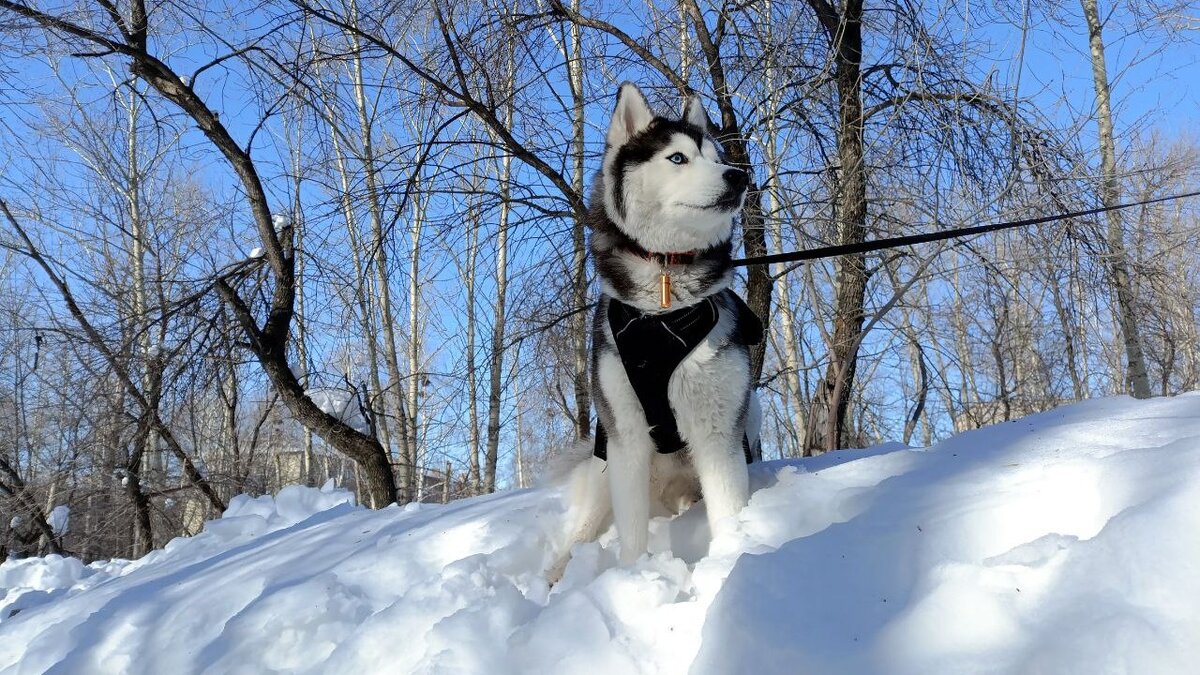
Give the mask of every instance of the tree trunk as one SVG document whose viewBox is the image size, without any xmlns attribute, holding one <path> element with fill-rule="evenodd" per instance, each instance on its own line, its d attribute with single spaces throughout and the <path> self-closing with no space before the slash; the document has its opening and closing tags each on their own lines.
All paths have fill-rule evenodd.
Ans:
<svg viewBox="0 0 1200 675">
<path fill-rule="evenodd" d="M 303 126 L 302 114 L 305 108 L 300 107 L 297 113 L 297 118 L 290 124 L 295 130 L 296 136 L 290 140 L 292 146 L 290 155 L 292 186 L 292 197 L 291 212 L 285 216 L 293 229 L 296 249 L 303 252 L 305 227 L 302 210 L 301 195 L 303 187 L 305 161 L 302 153 L 301 130 Z M 304 318 L 307 314 L 305 310 L 304 275 L 305 271 L 305 255 L 299 255 L 296 261 L 296 304 L 298 312 L 296 323 L 296 353 L 302 384 L 306 387 L 310 385 L 309 376 L 307 328 Z M 312 486 L 314 482 L 314 448 L 312 431 L 304 426 L 301 471 L 302 484 Z"/>
<path fill-rule="evenodd" d="M 48 522 L 48 515 L 41 507 L 28 489 L 26 483 L 17 470 L 20 466 L 14 467 L 7 462 L 4 457 L 0 455 L 0 492 L 7 495 L 22 509 L 30 516 L 33 526 L 46 541 L 47 550 L 51 553 L 63 553 L 58 541 L 53 535 L 53 531 Z"/>
<path fill-rule="evenodd" d="M 159 404 L 158 389 L 152 380 L 157 356 L 151 348 L 145 273 L 145 260 L 146 224 L 142 218 L 141 209 L 138 127 L 139 95 L 131 90 L 127 101 L 122 95 L 122 106 L 127 117 L 126 140 L 126 170 L 127 184 L 122 186 L 128 211 L 130 240 L 130 266 L 133 306 L 129 324 L 133 332 L 131 343 L 135 344 L 136 353 L 130 364 L 140 364 L 140 388 L 146 402 L 156 410 Z M 146 555 L 153 547 L 153 540 L 149 501 L 142 486 L 147 477 L 151 482 L 162 478 L 162 463 L 153 428 L 148 419 L 154 413 L 144 409 L 133 440 L 133 452 L 127 465 L 124 483 L 133 513 L 133 538 L 131 554 L 135 559 Z"/>
<path fill-rule="evenodd" d="M 1108 266 L 1115 293 L 1120 327 L 1123 338 L 1127 363 L 1127 384 L 1134 398 L 1145 399 L 1151 396 L 1149 379 L 1142 348 L 1135 297 L 1124 241 L 1124 233 L 1120 211 L 1111 211 L 1107 213 Z M 1116 172 L 1115 143 L 1110 100 L 1110 92 L 1105 60 L 1105 47 L 1096 0 L 1080 0 L 1088 27 L 1091 62 L 1096 98 L 1097 125 L 1100 145 L 1102 182 L 1100 193 L 1103 206 L 1115 206 L 1120 200 L 1120 189 Z"/>
<path fill-rule="evenodd" d="M 420 276 L 421 238 L 425 213 L 422 198 L 418 191 L 412 198 L 413 213 L 410 219 L 410 243 L 408 341 L 408 380 L 406 408 L 404 419 L 407 423 L 406 437 L 408 441 L 403 460 L 407 470 L 404 476 L 405 499 L 410 501 L 416 498 L 418 485 L 422 483 L 420 476 L 420 421 L 418 412 L 420 408 L 420 388 L 424 377 L 421 371 L 421 351 L 422 333 L 420 319 L 421 287 Z"/>
<path fill-rule="evenodd" d="M 782 368 L 785 387 L 784 404 L 790 426 L 788 436 L 794 441 L 789 456 L 799 456 L 803 453 L 807 426 L 801 393 L 799 341 L 792 305 L 790 277 L 786 272 L 787 265 L 780 263 L 773 270 L 778 286 L 778 299 L 776 310 L 779 316 L 779 339 L 781 346 Z M 780 187 L 780 160 L 778 154 L 778 117 L 772 115 L 766 119 L 766 132 L 762 142 L 767 175 L 765 191 L 772 232 L 777 250 L 784 249 L 783 220 L 778 216 L 781 206 L 778 194 Z M 782 91 L 778 86 L 773 54 L 766 63 L 763 83 L 768 93 L 767 110 L 778 110 Z M 763 7 L 768 18 L 772 13 L 772 4 L 769 0 Z M 771 28 L 768 23 L 767 43 L 774 44 Z"/>
<path fill-rule="evenodd" d="M 824 0 L 808 0 L 831 40 L 838 105 L 838 145 L 839 171 L 835 201 L 836 213 L 836 243 L 842 245 L 865 242 L 867 209 L 866 184 L 866 168 L 864 160 L 864 123 L 861 84 L 862 35 L 861 30 L 862 0 L 847 0 L 841 12 Z M 828 416 L 827 431 L 820 440 L 826 451 L 846 446 L 846 419 L 855 379 L 859 338 L 864 319 L 865 294 L 868 277 L 865 254 L 853 254 L 838 259 L 833 323 L 832 352 L 824 380 L 824 398 Z M 807 443 L 812 446 L 816 438 Z"/>
<path fill-rule="evenodd" d="M 468 403 L 468 449 L 471 474 L 469 480 L 477 483 L 479 479 L 480 465 L 479 461 L 481 440 L 479 431 L 477 370 L 475 348 L 476 317 L 475 306 L 476 268 L 480 231 L 483 227 L 481 215 L 477 206 L 468 206 L 470 215 L 467 222 L 466 260 L 462 270 L 465 300 L 465 339 L 466 383 Z M 490 466 L 491 474 L 491 485 L 494 486 L 494 466 Z"/>
<path fill-rule="evenodd" d="M 142 216 L 141 193 L 141 169 L 139 163 L 138 119 L 140 95 L 131 89 L 128 100 L 121 96 L 121 102 L 126 118 L 126 184 L 120 187 L 124 193 L 129 218 L 131 291 L 133 306 L 129 324 L 133 332 L 132 339 L 138 352 L 132 361 L 140 364 L 140 386 L 149 403 L 157 409 L 159 401 L 151 382 L 152 361 L 156 360 L 156 353 L 152 350 L 145 268 L 147 225 Z M 152 425 L 147 425 L 136 441 L 143 446 L 140 453 L 144 463 L 143 470 L 151 480 L 161 479 L 163 465 Z"/>
<path fill-rule="evenodd" d="M 230 473 L 232 481 L 232 494 L 239 494 L 245 491 L 245 474 L 242 465 L 238 424 L 239 398 L 239 384 L 237 378 L 237 367 L 230 350 L 222 354 L 224 362 L 220 367 L 225 371 L 219 382 L 220 394 L 223 403 L 221 443 L 222 449 L 231 458 L 226 470 Z"/>
<path fill-rule="evenodd" d="M 354 296 L 367 353 L 370 385 L 381 401 L 387 401 L 379 377 L 379 362 L 374 314 L 369 295 L 370 275 L 363 261 L 362 251 L 365 247 L 360 234 L 352 201 L 351 176 L 339 134 L 330 134 L 342 192 L 340 201 L 348 235 L 357 284 L 354 290 Z M 386 414 L 380 416 L 376 427 L 379 433 L 380 443 L 391 460 L 390 424 Z M 407 446 L 405 439 L 406 426 L 398 416 L 398 428 L 402 452 Z M 330 125 L 338 123 L 331 109 L 326 109 Z M 398 412 L 403 408 L 399 392 L 394 391 Z M 407 467 L 401 465 L 399 473 L 402 485 Z M 399 388 L 399 382 L 392 382 L 391 388 Z"/>
<path fill-rule="evenodd" d="M 572 232 L 572 308 L 575 312 L 571 319 L 571 337 L 573 345 L 573 383 L 575 403 L 576 438 L 585 439 L 591 437 L 591 386 L 589 378 L 588 344 L 589 340 L 589 313 L 581 310 L 587 305 L 588 285 L 585 224 L 581 214 L 576 214 Z M 585 135 L 584 78 L 580 24 L 572 22 L 570 26 L 570 55 L 567 60 L 568 76 L 573 102 L 572 129 L 572 189 L 579 195 L 584 194 L 585 165 L 586 154 Z M 579 0 L 572 0 L 572 11 L 578 13 L 580 5 Z"/>
<path fill-rule="evenodd" d="M 754 176 L 748 140 L 742 131 L 733 92 L 727 80 L 719 42 L 708 28 L 701 9 L 695 0 L 685 0 L 685 5 L 695 31 L 698 44 L 703 55 L 721 119 L 717 136 L 725 148 L 730 164 L 746 171 L 750 176 Z M 762 209 L 762 193 L 752 179 L 743 210 L 743 251 L 748 258 L 767 254 L 764 216 Z M 766 330 L 770 329 L 772 281 L 769 271 L 764 265 L 751 266 L 747 273 L 746 304 L 761 319 Z M 750 347 L 750 374 L 752 385 L 756 386 L 761 377 L 766 350 L 767 339 Z"/>
<path fill-rule="evenodd" d="M 369 114 L 361 57 L 361 45 L 356 33 L 348 32 L 353 54 L 352 67 L 356 111 L 358 115 L 361 138 L 361 152 L 372 237 L 371 248 L 379 302 L 380 324 L 383 330 L 384 341 L 383 350 L 390 380 L 389 390 L 399 387 L 403 380 L 399 364 L 399 351 L 394 329 L 395 321 L 392 305 L 390 273 L 383 221 L 383 213 L 373 139 L 374 123 Z M 406 459 L 401 464 L 401 481 L 408 489 L 412 481 L 411 473 L 416 463 L 408 459 L 416 456 L 415 435 L 401 432 L 402 452 Z M 358 19 L 357 4 L 351 1 L 351 23 L 356 26 Z M 410 370 L 409 377 L 415 377 L 415 371 Z M 411 489 L 404 499 L 411 499 Z M 410 414 L 415 415 L 415 408 L 410 408 Z"/>
<path fill-rule="evenodd" d="M 132 451 L 125 468 L 126 472 L 122 482 L 133 510 L 132 547 L 130 554 L 132 559 L 137 559 L 147 554 L 153 547 L 153 539 L 149 503 L 142 486 L 141 476 L 145 461 L 144 453 L 146 447 L 144 440 L 150 433 L 149 412 L 144 412 L 141 420 L 138 425 Z"/>
<path fill-rule="evenodd" d="M 1087 398 L 1087 388 L 1080 376 L 1076 344 L 1076 331 L 1074 327 L 1073 314 L 1060 285 L 1055 270 L 1049 268 L 1047 272 L 1050 290 L 1064 341 L 1064 356 L 1069 376 L 1071 380 L 1074 399 L 1078 401 Z"/>
<path fill-rule="evenodd" d="M 523 429 L 522 406 L 518 404 L 516 411 L 516 428 L 515 441 L 516 463 L 517 485 L 518 489 L 524 489 L 527 485 L 525 470 L 524 451 L 523 436 L 522 438 Z"/>
<path fill-rule="evenodd" d="M 505 152 L 501 158 L 501 168 L 499 178 L 499 190 L 500 208 L 497 228 L 495 286 L 495 299 L 493 317 L 493 326 L 490 349 L 490 380 L 489 384 L 485 468 L 485 484 L 487 492 L 492 492 L 495 488 L 500 428 L 506 325 L 506 311 L 508 287 L 508 237 L 510 205 L 511 156 Z M 507 96 L 515 96 L 515 70 L 514 51 L 509 51 Z M 505 124 L 512 127 L 515 102 L 510 99 L 505 106 Z M 476 484 L 473 488 L 478 491 L 480 486 Z M 586 338 L 584 344 L 586 350 Z"/>
</svg>

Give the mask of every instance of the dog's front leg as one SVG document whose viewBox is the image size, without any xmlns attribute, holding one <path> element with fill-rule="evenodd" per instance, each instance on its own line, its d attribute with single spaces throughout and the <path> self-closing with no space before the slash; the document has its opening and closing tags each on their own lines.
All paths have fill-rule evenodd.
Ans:
<svg viewBox="0 0 1200 675">
<path fill-rule="evenodd" d="M 647 551 L 650 506 L 649 483 L 650 459 L 654 450 L 648 434 L 641 440 L 624 434 L 610 440 L 608 466 L 614 518 L 620 545 L 620 560 L 622 564 L 631 564 Z"/>
<path fill-rule="evenodd" d="M 691 460 L 699 480 L 711 530 L 714 537 L 724 533 L 736 525 L 734 518 L 747 503 L 749 496 L 749 481 L 742 441 L 746 420 L 747 397 L 749 388 L 748 359 L 744 351 L 730 349 L 711 355 L 699 350 L 676 371 L 672 380 L 670 394 L 683 437 L 691 451 Z"/>
<path fill-rule="evenodd" d="M 692 449 L 692 461 L 699 479 L 711 530 L 714 537 L 723 534 L 736 526 L 735 517 L 748 502 L 749 494 L 748 473 L 739 435 L 736 440 L 728 435 L 714 433 L 690 442 Z"/>
<path fill-rule="evenodd" d="M 651 459 L 655 451 L 644 412 L 618 356 L 614 353 L 607 353 L 600 356 L 598 372 L 603 402 L 613 418 L 611 426 L 606 420 L 605 425 L 609 432 L 607 467 L 612 500 L 613 514 L 620 545 L 620 560 L 622 564 L 631 564 L 647 550 L 650 507 L 650 471 Z"/>
</svg>

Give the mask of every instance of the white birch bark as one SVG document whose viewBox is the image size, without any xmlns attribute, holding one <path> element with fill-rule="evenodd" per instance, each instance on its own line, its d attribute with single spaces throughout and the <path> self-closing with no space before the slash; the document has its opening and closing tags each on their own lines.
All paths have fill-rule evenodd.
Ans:
<svg viewBox="0 0 1200 675">
<path fill-rule="evenodd" d="M 1124 241 L 1124 230 L 1120 211 L 1112 211 L 1107 214 L 1108 267 L 1116 299 L 1116 311 L 1124 344 L 1127 367 L 1126 381 L 1133 397 L 1142 399 L 1151 397 L 1148 374 L 1142 347 L 1136 298 Z M 1102 182 L 1100 192 L 1101 201 L 1106 207 L 1119 203 L 1120 193 L 1116 167 L 1115 144 L 1110 98 L 1110 89 L 1105 60 L 1105 48 L 1102 23 L 1100 19 L 1096 0 L 1080 0 L 1088 28 L 1092 70 L 1096 101 L 1096 116 L 1101 156 Z"/>
</svg>

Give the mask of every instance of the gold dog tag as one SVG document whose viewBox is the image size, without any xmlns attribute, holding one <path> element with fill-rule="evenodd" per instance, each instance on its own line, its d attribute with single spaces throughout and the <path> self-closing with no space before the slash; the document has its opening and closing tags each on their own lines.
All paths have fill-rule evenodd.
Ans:
<svg viewBox="0 0 1200 675">
<path fill-rule="evenodd" d="M 666 270 L 662 270 L 660 277 L 660 308 L 669 308 L 671 305 L 671 283 L 669 274 Z"/>
</svg>

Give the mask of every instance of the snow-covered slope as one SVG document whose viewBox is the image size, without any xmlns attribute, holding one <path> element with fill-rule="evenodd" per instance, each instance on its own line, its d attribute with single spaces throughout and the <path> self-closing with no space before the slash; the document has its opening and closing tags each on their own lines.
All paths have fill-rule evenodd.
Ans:
<svg viewBox="0 0 1200 675">
<path fill-rule="evenodd" d="M 652 555 L 630 568 L 616 567 L 611 531 L 599 543 L 580 547 L 560 584 L 549 590 L 541 575 L 563 516 L 559 494 L 549 489 L 501 494 L 442 506 L 371 511 L 354 507 L 344 491 L 289 488 L 275 498 L 239 499 L 201 534 L 136 561 L 92 565 L 56 558 L 7 562 L 0 566 L 0 671 L 22 673 L 589 673 L 1191 673 L 1200 657 L 1200 394 L 1148 401 L 1100 399 L 963 435 L 923 451 L 891 446 L 756 467 L 754 495 L 736 535 L 716 541 L 709 555 L 702 504 L 674 520 L 653 523 Z"/>
</svg>

